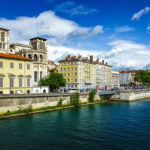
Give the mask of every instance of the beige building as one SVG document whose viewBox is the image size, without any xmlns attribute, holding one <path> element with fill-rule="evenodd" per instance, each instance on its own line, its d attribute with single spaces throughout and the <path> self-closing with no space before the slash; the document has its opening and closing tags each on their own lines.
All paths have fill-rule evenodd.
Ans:
<svg viewBox="0 0 150 150">
<path fill-rule="evenodd" d="M 8 53 L 9 47 L 9 30 L 2 28 L 0 28 L 0 53 Z"/>
<path fill-rule="evenodd" d="M 47 39 L 39 37 L 34 38 L 30 39 L 30 43 L 29 45 L 25 45 L 17 43 L 15 44 L 11 44 L 10 47 L 11 52 L 15 53 L 15 54 L 33 59 L 33 86 L 37 86 L 38 84 L 38 82 L 42 77 L 47 76 L 47 67 L 48 63 L 47 54 Z"/>
<path fill-rule="evenodd" d="M 31 93 L 32 91 L 32 80 L 33 62 L 31 59 L 24 57 L 16 55 L 8 54 L 4 53 L 0 53 L 0 94 L 11 94 L 20 93 L 18 94 L 25 93 Z"/>
<path fill-rule="evenodd" d="M 71 57 L 69 54 L 64 60 L 60 60 L 59 63 L 59 73 L 62 73 L 64 76 L 67 82 L 67 83 L 66 87 L 64 87 L 63 91 L 71 91 L 69 92 L 78 91 L 89 91 L 91 89 L 95 89 L 96 87 L 96 68 L 93 60 L 93 56 L 90 56 L 90 59 L 86 58 L 84 58 L 81 56 L 76 57 L 76 56 Z"/>
</svg>

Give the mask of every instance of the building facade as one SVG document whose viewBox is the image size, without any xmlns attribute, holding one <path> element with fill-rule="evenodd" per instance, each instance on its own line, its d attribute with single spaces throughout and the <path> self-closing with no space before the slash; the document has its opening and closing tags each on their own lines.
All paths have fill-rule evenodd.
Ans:
<svg viewBox="0 0 150 150">
<path fill-rule="evenodd" d="M 0 28 L 0 53 L 8 53 L 9 47 L 9 30 L 2 28 Z"/>
<path fill-rule="evenodd" d="M 103 59 L 101 63 L 98 58 L 95 62 L 96 68 L 96 84 L 98 88 L 98 89 L 107 90 L 111 89 L 112 87 L 112 66 L 108 65 L 107 61 L 106 64 Z"/>
<path fill-rule="evenodd" d="M 38 81 L 43 77 L 47 76 L 47 68 L 48 64 L 47 53 L 47 40 L 45 38 L 37 37 L 35 38 L 30 39 L 30 44 L 28 45 L 18 44 L 11 44 L 10 46 L 10 50 L 12 50 L 13 54 L 15 51 L 15 54 L 32 59 L 33 59 L 33 85 L 34 87 L 38 86 Z"/>
<path fill-rule="evenodd" d="M 31 89 L 33 85 L 32 84 L 33 76 L 32 78 L 33 63 L 31 59 L 24 57 L 21 56 L 8 54 L 0 53 L 0 94 L 8 94 L 19 93 L 17 94 L 26 93 L 31 93 Z"/>
<path fill-rule="evenodd" d="M 59 73 L 62 73 L 64 76 L 67 82 L 67 86 L 62 89 L 67 92 L 68 91 L 88 91 L 96 88 L 96 67 L 93 61 L 93 57 L 91 56 L 90 55 L 90 59 L 86 58 L 84 58 L 81 56 L 75 57 L 77 56 L 71 57 L 69 54 L 66 58 L 66 59 L 59 61 Z"/>
<path fill-rule="evenodd" d="M 119 88 L 120 86 L 120 77 L 119 73 L 120 75 L 119 71 L 112 71 L 112 87 L 115 88 Z"/>
</svg>

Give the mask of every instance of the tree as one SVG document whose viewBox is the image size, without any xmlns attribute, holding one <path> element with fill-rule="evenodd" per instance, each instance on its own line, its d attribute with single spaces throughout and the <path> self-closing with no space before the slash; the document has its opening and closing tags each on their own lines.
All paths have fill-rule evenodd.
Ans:
<svg viewBox="0 0 150 150">
<path fill-rule="evenodd" d="M 77 92 L 73 93 L 70 97 L 70 104 L 75 106 L 76 107 L 80 106 L 80 94 Z"/>
<path fill-rule="evenodd" d="M 148 72 L 144 70 L 140 70 L 136 72 L 135 75 L 134 80 L 141 83 L 141 84 L 150 83 L 150 72 Z"/>
<path fill-rule="evenodd" d="M 43 78 L 41 78 L 39 82 L 39 86 L 49 86 L 50 91 L 56 91 L 60 88 L 58 87 L 66 86 L 66 81 L 63 75 L 59 73 L 54 69 L 52 70 L 51 70 L 49 75 L 47 77 Z"/>
</svg>

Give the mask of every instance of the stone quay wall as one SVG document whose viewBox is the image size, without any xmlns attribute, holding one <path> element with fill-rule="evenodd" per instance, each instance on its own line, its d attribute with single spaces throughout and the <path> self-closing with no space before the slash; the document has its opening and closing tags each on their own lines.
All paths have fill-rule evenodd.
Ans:
<svg viewBox="0 0 150 150">
<path fill-rule="evenodd" d="M 143 89 L 145 90 L 141 89 L 139 90 L 125 90 L 121 91 L 118 93 L 117 93 L 111 97 L 111 100 L 115 100 L 126 101 L 134 101 L 143 99 L 150 98 L 150 89 Z"/>
<path fill-rule="evenodd" d="M 18 94 L 10 95 L 0 95 L 0 113 L 4 113 L 8 111 L 17 111 L 20 107 L 23 108 L 28 108 L 31 104 L 33 109 L 44 107 L 51 106 L 56 106 L 58 103 L 60 98 L 64 99 L 63 100 L 63 104 L 69 104 L 70 102 L 70 98 L 71 94 L 64 94 L 59 93 L 55 94 L 31 94 L 21 95 L 23 94 L 17 95 Z M 80 101 L 83 102 L 87 102 L 89 97 L 89 93 L 80 93 Z"/>
</svg>

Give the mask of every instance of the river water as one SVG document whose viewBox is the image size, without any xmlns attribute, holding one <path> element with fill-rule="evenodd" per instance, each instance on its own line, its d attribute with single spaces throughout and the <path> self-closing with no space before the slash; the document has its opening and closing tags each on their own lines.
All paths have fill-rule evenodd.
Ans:
<svg viewBox="0 0 150 150">
<path fill-rule="evenodd" d="M 142 100 L 144 101 L 129 102 L 131 103 L 108 102 L 101 104 L 69 109 L 43 113 L 29 116 L 24 116 L 10 119 L 6 120 L 0 120 L 0 150 L 149 150 L 150 148 L 150 100 Z"/>
</svg>

